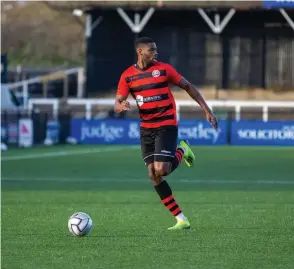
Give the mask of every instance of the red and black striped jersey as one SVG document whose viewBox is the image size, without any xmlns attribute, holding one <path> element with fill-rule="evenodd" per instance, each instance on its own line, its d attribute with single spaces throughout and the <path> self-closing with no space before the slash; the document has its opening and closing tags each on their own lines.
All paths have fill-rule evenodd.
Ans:
<svg viewBox="0 0 294 269">
<path fill-rule="evenodd" d="M 157 62 L 144 71 L 139 69 L 134 65 L 125 70 L 121 76 L 118 87 L 117 94 L 127 97 L 130 93 L 137 103 L 141 120 L 141 127 L 150 128 L 155 128 L 167 125 L 177 125 L 176 108 L 175 101 L 170 89 L 169 83 L 178 84 L 182 77 L 171 65 L 165 63 Z"/>
</svg>

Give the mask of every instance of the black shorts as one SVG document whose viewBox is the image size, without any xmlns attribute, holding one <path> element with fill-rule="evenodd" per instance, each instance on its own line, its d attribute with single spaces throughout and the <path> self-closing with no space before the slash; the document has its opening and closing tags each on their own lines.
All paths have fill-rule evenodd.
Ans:
<svg viewBox="0 0 294 269">
<path fill-rule="evenodd" d="M 178 127 L 169 125 L 170 126 L 164 126 L 157 128 L 146 128 L 140 127 L 141 141 L 141 147 L 143 159 L 146 165 L 148 165 L 154 162 L 170 162 L 174 157 L 177 146 L 178 132 Z"/>
</svg>

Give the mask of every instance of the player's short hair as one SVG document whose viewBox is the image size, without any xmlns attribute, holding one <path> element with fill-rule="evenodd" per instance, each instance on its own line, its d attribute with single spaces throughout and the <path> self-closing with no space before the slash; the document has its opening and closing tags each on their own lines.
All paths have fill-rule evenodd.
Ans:
<svg viewBox="0 0 294 269">
<path fill-rule="evenodd" d="M 152 39 L 148 37 L 140 37 L 142 38 L 138 38 L 135 42 L 135 48 L 137 48 L 143 45 L 150 44 L 150 43 L 154 43 L 153 39 Z"/>
</svg>

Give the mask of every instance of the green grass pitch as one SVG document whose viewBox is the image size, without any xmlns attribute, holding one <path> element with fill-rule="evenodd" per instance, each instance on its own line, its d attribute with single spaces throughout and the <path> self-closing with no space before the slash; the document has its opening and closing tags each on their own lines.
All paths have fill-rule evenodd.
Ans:
<svg viewBox="0 0 294 269">
<path fill-rule="evenodd" d="M 150 181 L 138 147 L 122 146 L 56 146 L 56 147 L 19 150 L 12 149 L 2 154 L 2 237 L 2 269 L 85 269 L 110 268 L 141 269 L 174 269 L 183 268 L 212 269 L 254 269 L 258 268 L 271 269 L 287 269 L 294 268 L 294 149 L 277 147 L 193 147 L 197 159 L 194 168 L 188 168 L 183 164 L 167 179 L 173 189 L 176 200 L 191 223 L 191 230 L 179 231 L 166 231 L 167 228 L 175 224 L 175 220 L 161 203 Z M 92 231 L 87 237 L 79 238 L 71 236 L 67 228 L 67 222 L 70 215 L 78 211 L 86 212 L 92 217 L 94 225 Z"/>
</svg>

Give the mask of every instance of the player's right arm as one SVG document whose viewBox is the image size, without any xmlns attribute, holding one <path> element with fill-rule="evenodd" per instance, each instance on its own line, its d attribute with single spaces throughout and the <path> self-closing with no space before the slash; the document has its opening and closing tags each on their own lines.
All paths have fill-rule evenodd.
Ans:
<svg viewBox="0 0 294 269">
<path fill-rule="evenodd" d="M 129 93 L 129 89 L 130 90 L 128 85 L 126 82 L 124 74 L 122 74 L 122 75 L 119 82 L 117 92 L 114 106 L 114 110 L 116 113 L 120 113 L 126 110 L 128 110 L 130 109 L 130 105 L 128 101 L 126 101 L 128 97 Z"/>
</svg>

